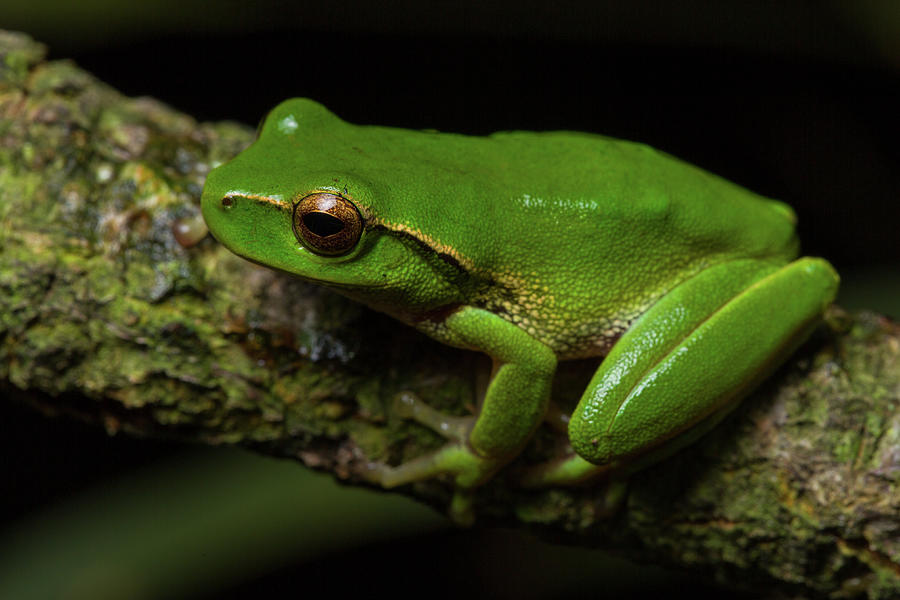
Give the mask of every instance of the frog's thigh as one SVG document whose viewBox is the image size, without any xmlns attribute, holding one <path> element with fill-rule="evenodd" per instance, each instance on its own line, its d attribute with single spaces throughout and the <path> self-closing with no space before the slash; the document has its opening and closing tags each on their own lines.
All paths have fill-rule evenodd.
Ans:
<svg viewBox="0 0 900 600">
<path fill-rule="evenodd" d="M 568 435 L 579 456 L 555 465 L 545 465 L 524 478 L 529 486 L 571 483 L 590 478 L 593 474 L 626 465 L 632 470 L 664 457 L 693 441 L 716 424 L 748 390 L 777 366 L 808 334 L 836 293 L 838 277 L 827 261 L 805 257 L 779 269 L 761 266 L 751 261 L 736 261 L 707 269 L 670 292 L 643 315 L 619 341 L 597 371 L 571 418 Z"/>
<path fill-rule="evenodd" d="M 390 487 L 429 478 L 441 473 L 454 473 L 459 487 L 474 487 L 486 481 L 497 469 L 517 455 L 541 421 L 546 411 L 552 380 L 556 365 L 556 357 L 550 348 L 533 338 L 520 328 L 483 309 L 464 307 L 447 317 L 445 324 L 457 344 L 480 350 L 491 356 L 498 366 L 486 392 L 484 399 L 465 444 L 450 444 L 436 452 L 383 472 L 381 483 Z"/>
</svg>

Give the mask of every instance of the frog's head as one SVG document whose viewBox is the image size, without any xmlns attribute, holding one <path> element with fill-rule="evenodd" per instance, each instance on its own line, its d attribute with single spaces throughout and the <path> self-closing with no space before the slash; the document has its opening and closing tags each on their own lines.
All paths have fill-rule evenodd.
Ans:
<svg viewBox="0 0 900 600">
<path fill-rule="evenodd" d="M 397 315 L 413 315 L 453 302 L 458 292 L 452 280 L 459 275 L 442 260 L 434 261 L 433 253 L 423 252 L 421 241 L 388 229 L 378 213 L 377 195 L 389 193 L 382 189 L 374 190 L 366 181 L 364 168 L 355 168 L 346 157 L 347 140 L 341 128 L 347 125 L 318 104 L 305 100 L 291 100 L 281 104 L 269 114 L 255 143 L 231 161 L 213 170 L 208 176 L 202 198 L 202 213 L 212 235 L 231 251 L 254 262 L 332 287 L 377 309 Z"/>
</svg>

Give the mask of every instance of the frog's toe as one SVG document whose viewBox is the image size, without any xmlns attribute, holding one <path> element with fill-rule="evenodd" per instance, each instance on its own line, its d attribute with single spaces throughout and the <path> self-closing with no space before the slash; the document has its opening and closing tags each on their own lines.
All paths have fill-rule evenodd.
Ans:
<svg viewBox="0 0 900 600">
<path fill-rule="evenodd" d="M 394 397 L 392 406 L 393 412 L 402 418 L 415 421 L 429 428 L 447 439 L 461 443 L 465 441 L 475 420 L 472 416 L 463 417 L 447 415 L 434 409 L 411 392 L 401 392 Z"/>
<path fill-rule="evenodd" d="M 358 467 L 355 473 L 360 479 L 371 484 L 387 488 L 388 486 L 384 483 L 386 475 L 393 469 L 390 465 L 381 462 L 371 461 L 366 463 L 362 467 Z"/>
<path fill-rule="evenodd" d="M 517 472 L 516 481 L 519 486 L 530 489 L 563 486 L 585 485 L 607 476 L 612 470 L 609 465 L 595 465 L 576 455 L 571 455 L 562 458 L 527 467 Z"/>
</svg>

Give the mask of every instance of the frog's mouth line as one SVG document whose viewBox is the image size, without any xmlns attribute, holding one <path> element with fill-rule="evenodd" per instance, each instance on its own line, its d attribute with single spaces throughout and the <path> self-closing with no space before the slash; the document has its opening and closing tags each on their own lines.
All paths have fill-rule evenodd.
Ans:
<svg viewBox="0 0 900 600">
<path fill-rule="evenodd" d="M 283 200 L 283 198 L 274 196 L 267 196 L 255 194 L 251 194 L 240 192 L 228 192 L 223 198 L 223 200 L 227 198 L 232 200 L 239 199 L 246 199 L 251 200 L 263 205 L 269 205 L 283 211 L 290 211 L 292 208 L 292 204 Z"/>
</svg>

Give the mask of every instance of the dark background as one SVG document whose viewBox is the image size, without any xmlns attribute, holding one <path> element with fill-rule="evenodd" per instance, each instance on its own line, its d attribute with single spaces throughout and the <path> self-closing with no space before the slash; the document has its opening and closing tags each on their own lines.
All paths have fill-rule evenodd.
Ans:
<svg viewBox="0 0 900 600">
<path fill-rule="evenodd" d="M 828 256 L 846 279 L 841 302 L 900 314 L 900 244 L 896 241 L 900 208 L 900 117 L 900 4 L 890 2 L 729 2 L 721 0 L 666 2 L 497 1 L 493 2 L 246 2 L 152 1 L 136 4 L 97 0 L 83 4 L 6 0 L 0 10 L 0 27 L 26 31 L 49 45 L 53 58 L 70 58 L 128 95 L 152 95 L 202 120 L 234 119 L 254 126 L 272 106 L 287 97 L 308 95 L 349 121 L 482 134 L 505 129 L 573 129 L 644 141 L 766 195 L 788 201 L 798 212 L 805 254 Z M 536 579 L 525 571 L 556 573 L 551 561 L 578 562 L 572 555 L 554 559 L 552 549 L 501 534 L 443 532 L 366 545 L 302 563 L 232 589 L 229 598 L 322 586 L 331 594 L 417 591 L 437 597 L 490 591 L 503 597 L 596 596 L 608 582 L 587 578 L 583 589 L 546 580 L 526 589 L 509 581 Z M 3 498 L 7 525 L 98 484 L 160 460 L 176 460 L 187 450 L 167 444 L 108 437 L 101 431 L 63 420 L 47 420 L 14 403 L 4 403 L 0 455 L 5 456 Z M 673 585 L 698 597 L 710 592 L 689 582 L 660 580 L 639 570 L 619 583 L 622 596 L 641 597 Z"/>
</svg>

